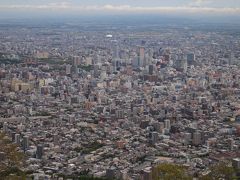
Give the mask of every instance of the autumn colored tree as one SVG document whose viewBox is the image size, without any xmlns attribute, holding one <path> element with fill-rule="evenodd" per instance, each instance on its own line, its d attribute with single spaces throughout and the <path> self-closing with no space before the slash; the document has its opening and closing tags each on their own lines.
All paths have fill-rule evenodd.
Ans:
<svg viewBox="0 0 240 180">
<path fill-rule="evenodd" d="M 183 166 L 172 164 L 166 163 L 158 165 L 154 168 L 153 169 L 152 174 L 153 180 L 190 180 L 193 178 L 189 175 L 188 175 L 186 170 Z"/>
<path fill-rule="evenodd" d="M 226 165 L 228 164 L 222 163 L 220 163 L 215 165 L 210 168 L 210 173 L 206 175 L 199 178 L 201 180 L 217 180 L 221 179 L 228 180 L 237 180 L 237 177 L 235 177 L 235 171 L 233 167 Z"/>
<path fill-rule="evenodd" d="M 0 162 L 0 177 L 7 180 L 8 179 L 16 179 L 16 177 L 24 177 L 24 175 L 23 171 L 20 170 L 23 165 L 24 159 L 24 154 L 18 151 L 18 147 L 17 145 L 12 143 L 8 137 L 3 133 L 0 133 L 0 150 L 2 160 L 1 158 Z"/>
</svg>

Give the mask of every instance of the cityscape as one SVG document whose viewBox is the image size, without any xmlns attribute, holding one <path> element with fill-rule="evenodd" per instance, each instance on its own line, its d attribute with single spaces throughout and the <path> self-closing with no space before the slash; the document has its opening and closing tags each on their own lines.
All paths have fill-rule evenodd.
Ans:
<svg viewBox="0 0 240 180">
<path fill-rule="evenodd" d="M 125 15 L 108 18 L 104 15 L 96 18 L 52 20 L 41 21 L 27 20 L 0 20 L 0 179 L 17 179 L 56 180 L 85 178 L 94 179 L 149 180 L 162 179 L 240 179 L 240 22 L 216 22 L 178 18 L 174 19 L 160 16 L 133 17 L 128 19 Z M 167 177 L 163 166 L 170 167 L 174 176 Z M 178 168 L 184 169 L 184 177 L 179 177 Z M 218 164 L 223 169 L 216 171 Z M 25 173 L 23 178 L 17 172 Z"/>
</svg>

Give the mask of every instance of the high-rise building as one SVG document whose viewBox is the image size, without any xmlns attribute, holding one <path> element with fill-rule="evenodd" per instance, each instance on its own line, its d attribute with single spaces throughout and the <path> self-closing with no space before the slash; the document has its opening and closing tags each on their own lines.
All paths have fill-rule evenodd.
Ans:
<svg viewBox="0 0 240 180">
<path fill-rule="evenodd" d="M 240 158 L 234 158 L 232 161 L 232 165 L 234 168 L 239 170 L 240 168 Z"/>
<path fill-rule="evenodd" d="M 28 136 L 24 136 L 23 139 L 22 143 L 23 147 L 24 152 L 25 151 L 28 150 L 29 146 L 29 137 Z"/>
<path fill-rule="evenodd" d="M 4 161 L 6 158 L 6 154 L 4 152 L 0 152 L 0 162 Z"/>
<path fill-rule="evenodd" d="M 116 118 L 119 119 L 124 119 L 124 111 L 121 109 L 120 109 L 116 111 Z"/>
<path fill-rule="evenodd" d="M 233 65 L 235 62 L 235 57 L 233 52 L 231 52 L 229 56 L 229 65 Z"/>
<path fill-rule="evenodd" d="M 8 130 L 8 126 L 7 122 L 4 122 L 3 125 L 3 132 L 5 132 L 5 134 Z"/>
<path fill-rule="evenodd" d="M 73 66 L 77 66 L 81 64 L 81 58 L 78 56 L 74 56 L 73 59 Z"/>
<path fill-rule="evenodd" d="M 209 151 L 211 145 L 211 141 L 209 140 L 206 141 L 207 151 Z"/>
<path fill-rule="evenodd" d="M 145 51 L 144 47 L 139 47 L 139 66 L 141 67 L 145 67 L 146 64 L 145 59 Z"/>
<path fill-rule="evenodd" d="M 164 123 L 163 122 L 159 122 L 160 126 L 160 132 L 163 133 L 164 127 Z"/>
<path fill-rule="evenodd" d="M 20 134 L 15 134 L 15 143 L 19 145 L 20 145 L 21 141 L 20 143 Z"/>
<path fill-rule="evenodd" d="M 170 124 L 170 120 L 169 119 L 165 119 L 167 120 L 164 120 L 164 124 L 165 128 L 166 129 L 170 130 L 171 126 Z"/>
<path fill-rule="evenodd" d="M 71 73 L 71 71 L 72 65 L 68 64 L 66 66 L 66 75 L 70 75 Z"/>
<path fill-rule="evenodd" d="M 187 54 L 187 61 L 188 65 L 193 65 L 195 61 L 195 54 L 194 53 L 191 53 Z"/>
<path fill-rule="evenodd" d="M 177 71 L 180 71 L 186 73 L 188 64 L 186 57 L 182 54 L 178 54 L 176 57 L 175 62 L 175 67 Z"/>
<path fill-rule="evenodd" d="M 153 65 L 149 65 L 149 75 L 153 75 L 154 67 Z"/>
<path fill-rule="evenodd" d="M 154 122 L 153 125 L 155 131 L 161 133 L 163 128 L 161 126 L 160 122 Z"/>
<path fill-rule="evenodd" d="M 38 146 L 37 144 L 36 157 L 38 159 L 42 159 L 43 153 L 43 145 L 39 144 Z"/>
<path fill-rule="evenodd" d="M 158 140 L 158 133 L 154 131 L 155 132 L 151 132 L 150 135 L 151 139 L 150 139 L 152 144 L 155 144 Z"/>
<path fill-rule="evenodd" d="M 11 136 L 12 142 L 15 142 L 15 135 L 16 133 L 15 132 L 11 132 Z"/>
<path fill-rule="evenodd" d="M 191 133 L 185 133 L 184 136 L 184 143 L 185 145 L 189 145 L 191 143 L 191 139 L 192 137 Z"/>
<path fill-rule="evenodd" d="M 197 145 L 196 146 L 201 144 L 201 132 L 199 131 L 197 131 L 193 133 L 193 140 L 192 141 L 193 145 Z"/>
<path fill-rule="evenodd" d="M 112 45 L 113 49 L 113 61 L 112 61 L 114 69 L 112 70 L 115 71 L 116 73 L 117 69 L 118 62 L 120 62 L 119 54 L 119 50 L 118 41 L 113 41 L 113 47 Z"/>
<path fill-rule="evenodd" d="M 132 61 L 132 65 L 134 68 L 138 68 L 139 66 L 139 57 L 133 57 Z"/>
<path fill-rule="evenodd" d="M 234 145 L 235 143 L 233 138 L 230 138 L 229 141 L 229 148 L 231 151 L 234 150 Z"/>
<path fill-rule="evenodd" d="M 57 134 L 54 134 L 53 137 L 53 141 L 55 145 L 57 145 L 59 141 L 59 138 Z"/>
</svg>

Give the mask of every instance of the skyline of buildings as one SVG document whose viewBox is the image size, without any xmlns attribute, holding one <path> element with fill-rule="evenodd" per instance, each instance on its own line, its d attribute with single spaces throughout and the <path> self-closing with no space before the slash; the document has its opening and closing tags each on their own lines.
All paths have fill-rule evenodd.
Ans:
<svg viewBox="0 0 240 180">
<path fill-rule="evenodd" d="M 166 24 L 165 26 L 155 24 L 104 24 L 100 22 L 92 24 L 86 23 L 73 24 L 29 25 L 4 25 L 0 27 L 0 130 L 8 135 L 12 142 L 18 145 L 18 150 L 26 155 L 26 163 L 23 170 L 33 172 L 34 179 L 61 179 L 60 174 L 68 175 L 81 174 L 97 177 L 106 177 L 111 179 L 138 180 L 152 180 L 153 170 L 158 164 L 171 163 L 185 167 L 189 175 L 197 177 L 210 173 L 211 167 L 220 162 L 239 170 L 240 150 L 240 35 L 235 25 L 230 26 L 219 24 L 210 25 L 202 23 L 181 25 Z M 5 155 L 0 151 L 1 158 Z"/>
</svg>

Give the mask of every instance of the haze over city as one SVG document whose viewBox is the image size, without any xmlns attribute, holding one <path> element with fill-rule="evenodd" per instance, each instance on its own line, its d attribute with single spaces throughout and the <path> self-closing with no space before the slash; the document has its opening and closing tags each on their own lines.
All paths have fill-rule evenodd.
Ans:
<svg viewBox="0 0 240 180">
<path fill-rule="evenodd" d="M 55 0 L 40 0 L 42 1 L 34 0 L 1 0 L 0 5 L 1 12 L 2 18 L 13 17 L 27 17 L 31 16 L 36 17 L 41 17 L 54 16 L 59 15 L 60 17 L 67 16 L 87 15 L 116 14 L 123 15 L 130 14 L 136 14 L 141 15 L 148 14 L 163 15 L 198 16 L 239 16 L 240 10 L 240 1 L 234 0 L 171 0 L 167 1 L 163 0 L 98 0 L 69 0 L 65 1 Z"/>
</svg>

